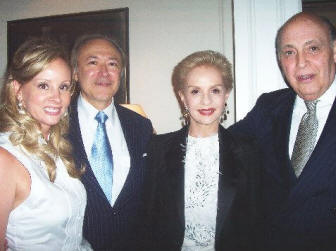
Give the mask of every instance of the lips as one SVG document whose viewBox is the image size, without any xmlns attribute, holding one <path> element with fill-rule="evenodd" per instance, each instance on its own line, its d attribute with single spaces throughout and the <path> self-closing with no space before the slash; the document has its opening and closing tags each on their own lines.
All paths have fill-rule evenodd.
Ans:
<svg viewBox="0 0 336 251">
<path fill-rule="evenodd" d="M 96 85 L 101 86 L 110 86 L 110 83 L 108 82 L 97 82 Z"/>
<path fill-rule="evenodd" d="M 310 81 L 314 78 L 314 74 L 301 74 L 303 75 L 298 75 L 297 78 L 298 81 L 303 82 Z"/>
<path fill-rule="evenodd" d="M 215 109 L 213 108 L 209 108 L 207 109 L 199 109 L 198 111 L 201 115 L 208 116 L 212 115 L 215 111 Z"/>
<path fill-rule="evenodd" d="M 55 107 L 47 107 L 45 108 L 44 109 L 44 110 L 47 114 L 52 115 L 59 115 L 61 111 L 61 108 Z"/>
<path fill-rule="evenodd" d="M 111 82 L 107 79 L 100 78 L 102 79 L 98 79 L 95 84 L 99 86 L 107 86 L 111 85 Z"/>
</svg>

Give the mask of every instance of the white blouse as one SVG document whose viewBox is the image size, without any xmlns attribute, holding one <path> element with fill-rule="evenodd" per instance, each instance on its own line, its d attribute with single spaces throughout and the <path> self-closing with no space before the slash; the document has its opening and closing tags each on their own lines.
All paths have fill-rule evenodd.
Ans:
<svg viewBox="0 0 336 251">
<path fill-rule="evenodd" d="M 182 247 L 182 251 L 197 251 L 214 250 L 215 242 L 217 208 L 218 190 L 219 156 L 219 147 L 218 134 L 212 136 L 203 138 L 196 138 L 189 135 L 187 139 L 185 162 L 185 230 L 184 241 Z"/>
<path fill-rule="evenodd" d="M 28 171 L 31 179 L 31 188 L 30 193 L 26 200 L 13 210 L 11 212 L 9 216 L 6 234 L 6 239 L 8 242 L 8 250 L 23 251 L 29 250 L 40 251 L 50 250 L 53 251 L 69 251 L 92 250 L 89 243 L 82 238 L 82 230 L 84 213 L 86 205 L 86 191 L 80 180 L 70 177 L 63 163 L 60 159 L 56 159 L 56 178 L 54 183 L 50 182 L 46 169 L 42 161 L 35 157 L 27 153 L 18 146 L 13 146 L 9 139 L 9 133 L 0 133 L 0 146 L 5 149 L 17 158 Z"/>
</svg>

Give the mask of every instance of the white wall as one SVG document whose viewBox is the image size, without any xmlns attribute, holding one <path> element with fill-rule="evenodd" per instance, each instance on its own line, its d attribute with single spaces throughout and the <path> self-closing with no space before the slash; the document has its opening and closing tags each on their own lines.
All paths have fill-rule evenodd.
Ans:
<svg viewBox="0 0 336 251">
<path fill-rule="evenodd" d="M 263 93 L 286 87 L 276 61 L 275 48 L 275 36 L 278 29 L 288 18 L 302 9 L 301 0 L 234 0 L 235 56 L 236 84 L 236 120 L 242 119 L 246 114 L 254 105 L 257 98 Z"/>
<path fill-rule="evenodd" d="M 0 71 L 4 73 L 7 55 L 6 22 L 12 20 L 63 14 L 129 7 L 130 51 L 130 97 L 131 103 L 141 104 L 149 117 L 158 133 L 168 132 L 180 128 L 179 118 L 180 114 L 176 100 L 171 87 L 171 73 L 174 66 L 185 56 L 197 50 L 210 49 L 229 53 L 228 57 L 232 59 L 231 11 L 230 0 L 170 0 L 166 1 L 154 0 L 26 0 L 0 0 L 0 59 Z M 227 32 L 223 31 L 223 20 L 226 20 Z M 233 121 L 232 111 L 229 119 Z"/>
</svg>

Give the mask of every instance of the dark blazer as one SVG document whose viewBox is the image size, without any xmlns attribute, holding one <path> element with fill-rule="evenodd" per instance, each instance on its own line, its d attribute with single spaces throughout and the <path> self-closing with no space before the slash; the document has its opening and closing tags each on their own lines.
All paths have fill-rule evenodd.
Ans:
<svg viewBox="0 0 336 251">
<path fill-rule="evenodd" d="M 81 179 L 87 191 L 87 204 L 84 221 L 83 232 L 84 237 L 90 242 L 94 250 L 135 250 L 133 241 L 137 235 L 137 229 L 141 223 L 139 220 L 143 218 L 143 214 L 142 203 L 139 195 L 143 189 L 144 173 L 144 160 L 143 155 L 147 144 L 152 134 L 153 129 L 150 121 L 131 111 L 116 104 L 115 105 L 118 114 L 129 151 L 131 164 L 129 172 L 124 185 L 113 207 L 111 207 L 94 175 L 88 160 L 83 143 L 78 119 L 77 106 L 77 99 L 71 104 L 70 111 L 70 125 L 69 136 L 73 146 L 73 153 L 77 167 L 84 165 L 86 169 Z"/>
<path fill-rule="evenodd" d="M 335 101 L 332 107 L 323 131 L 311 156 L 299 178 L 296 178 L 290 162 L 288 148 L 292 114 L 296 93 L 291 89 L 286 88 L 281 90 L 261 95 L 252 111 L 243 119 L 229 129 L 232 133 L 249 135 L 256 137 L 262 152 L 263 164 L 262 188 L 263 211 L 265 218 L 265 250 L 309 250 L 320 251 L 336 250 L 335 240 L 336 232 L 336 106 Z"/>
<path fill-rule="evenodd" d="M 259 179 L 258 158 L 257 149 L 246 140 L 235 138 L 220 125 L 219 134 L 219 149 L 220 157 L 218 193 L 218 207 L 216 223 L 216 233 L 215 242 L 216 250 L 236 251 L 247 250 L 255 250 L 258 230 L 258 224 Z M 180 250 L 183 243 L 185 226 L 184 215 L 184 164 L 186 140 L 189 128 L 185 127 L 178 131 L 162 135 L 153 136 L 148 152 L 147 158 L 150 172 L 149 179 L 146 183 L 146 201 L 148 218 L 152 242 L 147 250 L 173 251 Z"/>
</svg>

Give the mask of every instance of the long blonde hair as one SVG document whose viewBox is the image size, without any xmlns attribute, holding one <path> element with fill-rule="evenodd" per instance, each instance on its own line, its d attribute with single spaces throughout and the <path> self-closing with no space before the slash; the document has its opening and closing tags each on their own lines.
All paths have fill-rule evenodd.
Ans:
<svg viewBox="0 0 336 251">
<path fill-rule="evenodd" d="M 0 119 L 0 132 L 10 132 L 9 138 L 13 145 L 22 147 L 31 154 L 36 156 L 44 162 L 51 182 L 54 182 L 56 175 L 56 167 L 55 160 L 58 156 L 62 160 L 70 176 L 75 177 L 79 177 L 81 172 L 75 166 L 72 156 L 72 148 L 69 142 L 65 139 L 69 126 L 68 115 L 63 116 L 59 122 L 50 128 L 49 140 L 45 143 L 41 142 L 42 135 L 39 122 L 34 119 L 29 113 L 20 111 L 21 109 L 19 106 L 13 82 L 16 81 L 22 85 L 26 84 L 38 74 L 46 68 L 48 64 L 57 59 L 62 59 L 70 66 L 68 55 L 62 46 L 54 41 L 43 39 L 35 39 L 28 40 L 21 45 L 15 53 L 10 65 L 8 66 L 5 77 L 5 81 L 2 88 L 1 96 Z"/>
</svg>

